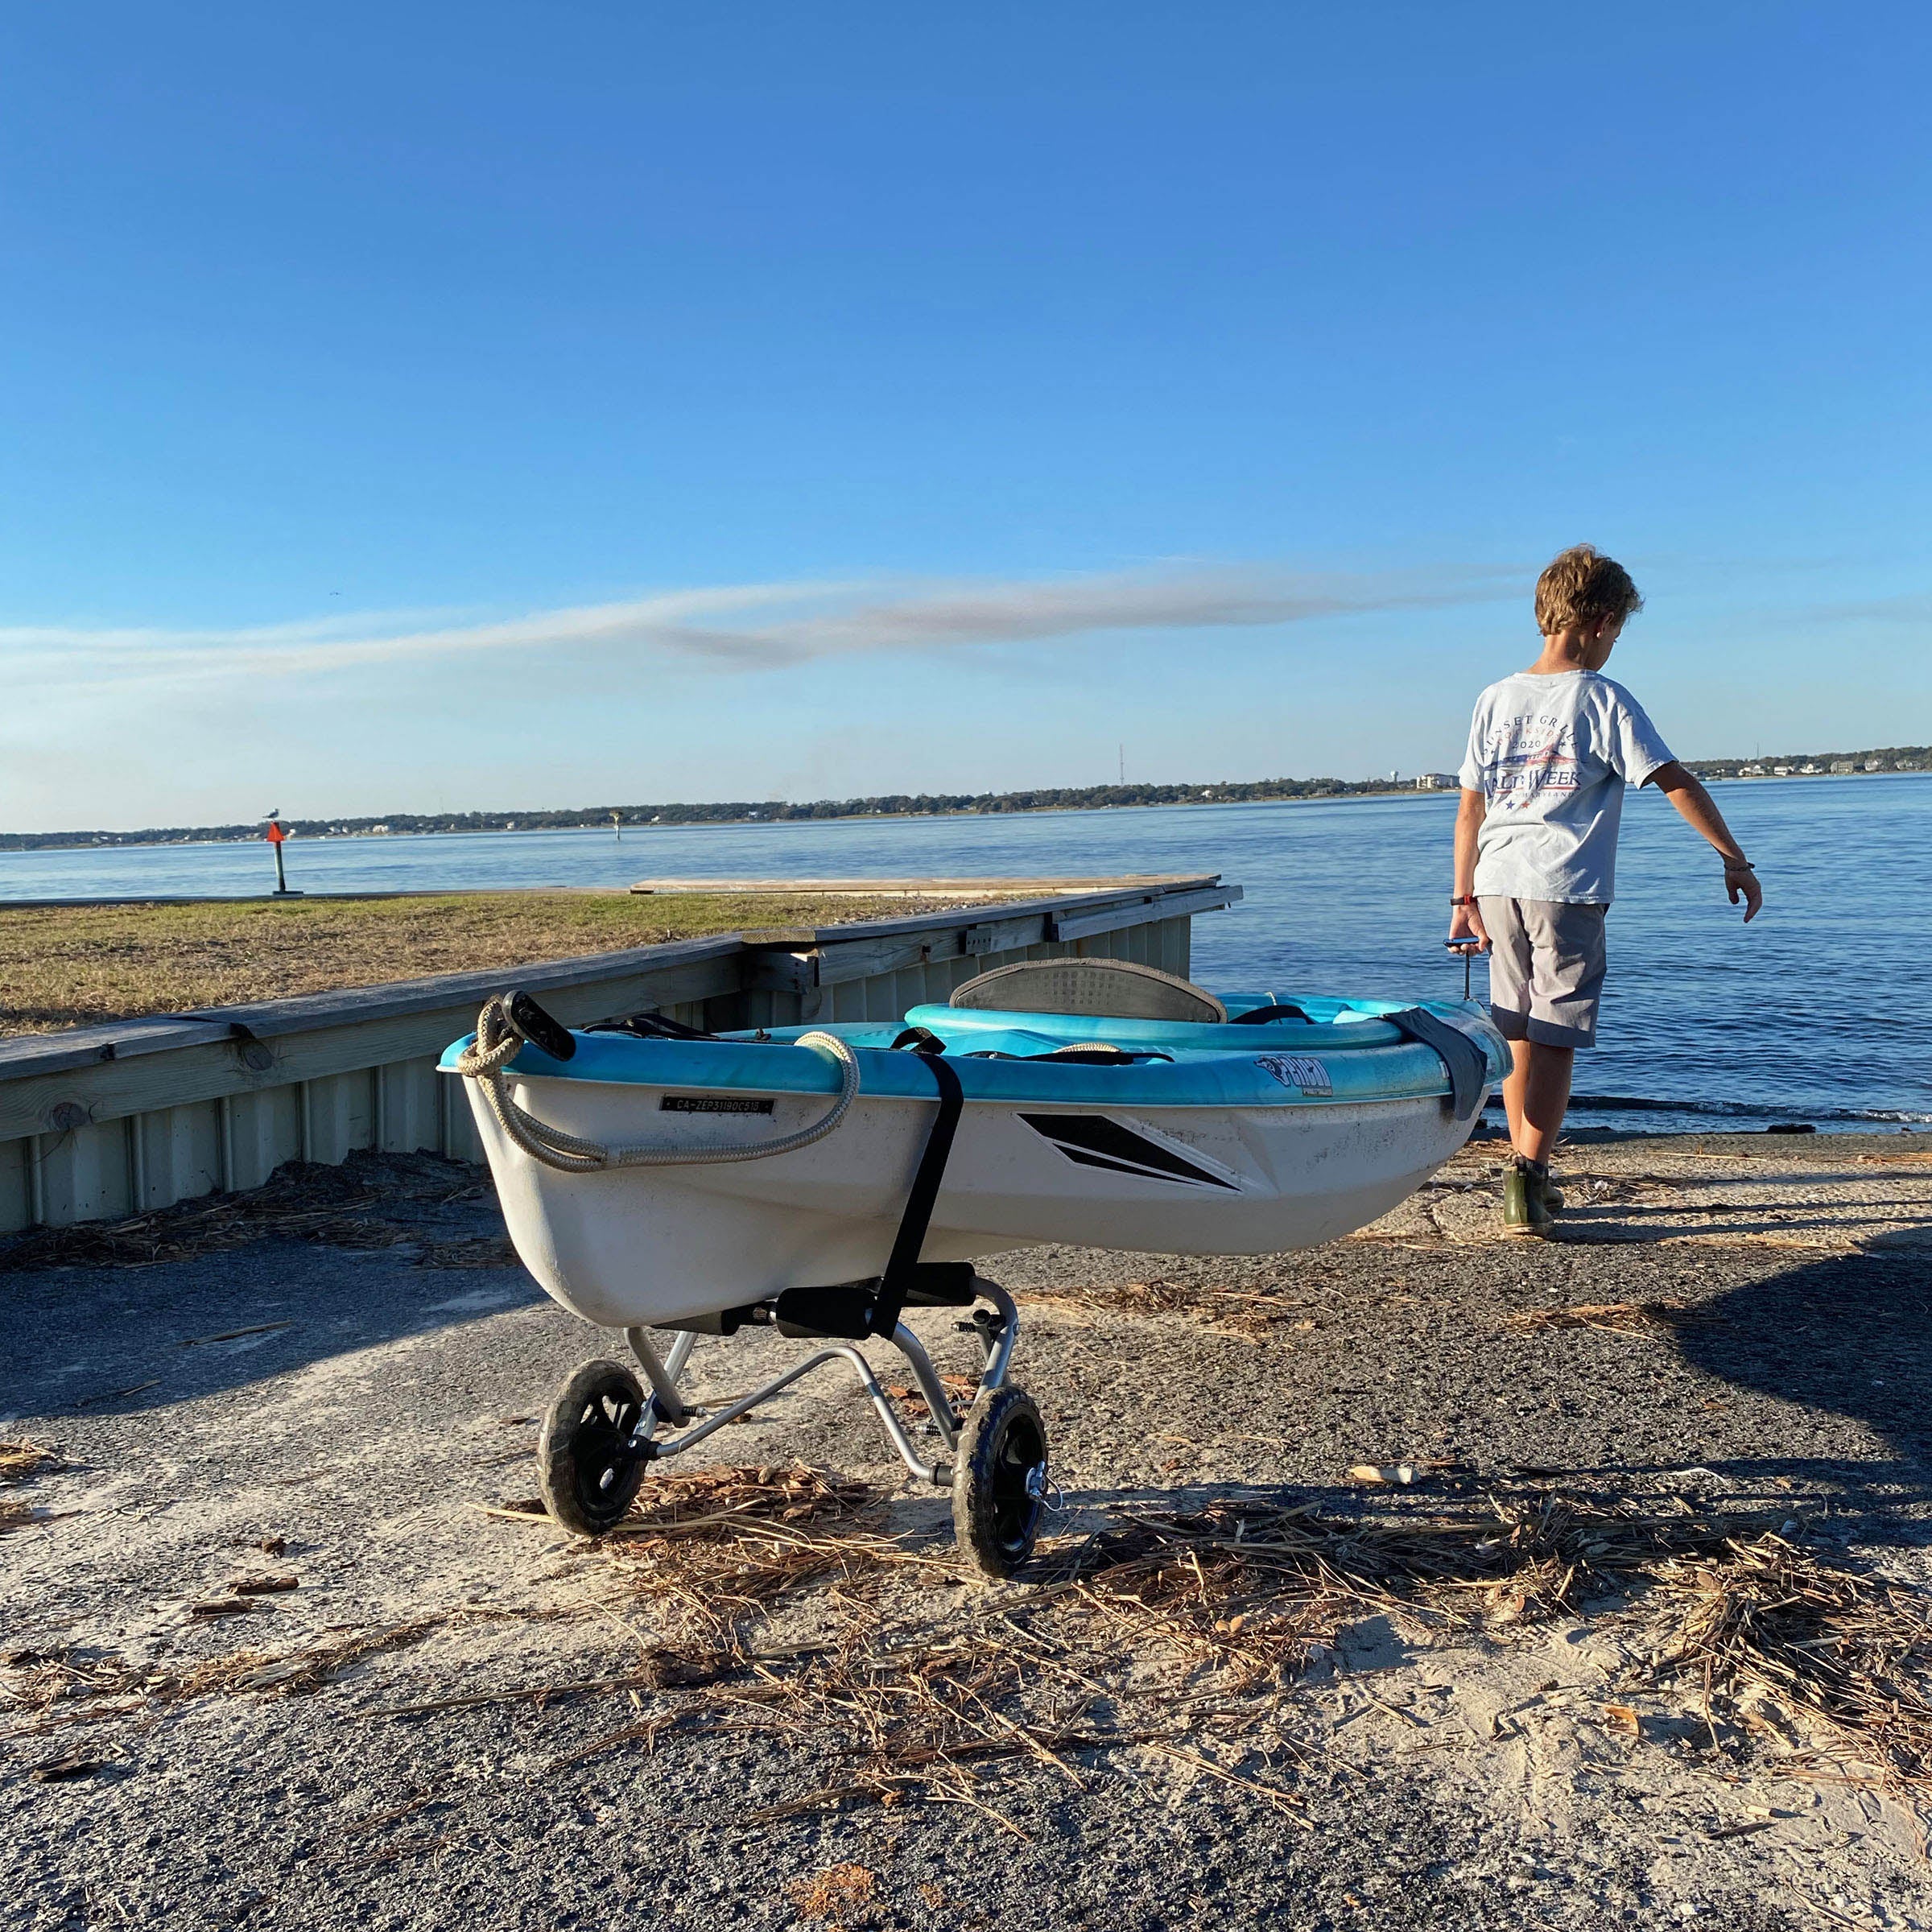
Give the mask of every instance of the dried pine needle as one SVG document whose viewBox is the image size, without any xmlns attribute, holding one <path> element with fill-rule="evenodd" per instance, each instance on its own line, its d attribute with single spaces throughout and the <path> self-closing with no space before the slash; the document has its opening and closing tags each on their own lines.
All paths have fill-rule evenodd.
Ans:
<svg viewBox="0 0 1932 1932">
<path fill-rule="evenodd" d="M 1520 1310 L 1508 1316 L 1505 1326 L 1517 1333 L 1534 1334 L 1579 1327 L 1608 1333 L 1661 1338 L 1674 1335 L 1684 1323 L 1705 1319 L 1681 1299 L 1663 1298 L 1641 1302 L 1576 1305 L 1562 1307 L 1541 1307 Z"/>
<path fill-rule="evenodd" d="M 14 1485 L 40 1475 L 55 1472 L 67 1467 L 65 1459 L 57 1449 L 23 1439 L 0 1440 L 0 1485 Z"/>
<path fill-rule="evenodd" d="M 413 1245 L 416 1265 L 439 1268 L 499 1266 L 514 1262 L 514 1251 L 502 1235 L 440 1232 L 437 1223 L 442 1210 L 488 1197 L 490 1184 L 471 1167 L 431 1154 L 375 1154 L 359 1150 L 340 1166 L 287 1162 L 261 1188 L 185 1203 L 122 1220 L 35 1229 L 0 1242 L 0 1268 L 136 1267 L 194 1258 L 268 1238 L 291 1238 L 365 1251 Z"/>
<path fill-rule="evenodd" d="M 1653 1680 L 1695 1679 L 1707 1704 L 1761 1690 L 1808 1716 L 1891 1784 L 1918 1785 L 1932 1777 L 1932 1624 L 1912 1594 L 1823 1563 L 1770 1533 L 1765 1516 L 1715 1510 L 1676 1496 L 1649 1502 L 1571 1496 L 1535 1484 L 1376 1517 L 1332 1514 L 1305 1504 L 1224 1498 L 1199 1509 L 1128 1511 L 1042 1558 L 1037 1582 L 972 1608 L 890 1620 L 879 1586 L 919 1553 L 877 1531 L 873 1501 L 859 1484 L 795 1466 L 694 1472 L 663 1490 L 605 1550 L 608 1585 L 646 1599 L 708 1649 L 704 1682 L 668 1680 L 658 1728 L 840 1737 L 852 1776 L 779 1808 L 784 1813 L 914 1798 L 973 1803 L 993 1768 L 1025 1761 L 1083 1787 L 1096 1757 L 1136 1741 L 1220 1782 L 1250 1786 L 1277 1806 L 1290 1798 L 1277 1779 L 1199 1758 L 1180 1741 L 1199 1734 L 1203 1708 L 1257 1723 L 1319 1645 L 1368 1613 L 1393 1614 L 1416 1629 L 1500 1633 L 1582 1613 L 1587 1602 L 1620 1592 L 1647 1648 Z M 753 1629 L 808 1599 L 820 1612 L 821 1641 L 774 1652 L 754 1648 Z"/>
<path fill-rule="evenodd" d="M 989 1802 L 989 1781 L 1018 1766 L 1084 1790 L 1116 1751 L 1146 1748 L 1183 1774 L 1247 1790 L 1286 1815 L 1294 1802 L 1270 1728 L 1282 1693 L 1315 1652 L 1367 1614 L 1387 1614 L 1415 1632 L 1511 1633 L 1614 1599 L 1634 1673 L 1695 1687 L 1706 1710 L 1753 1728 L 1753 1699 L 1805 1719 L 1844 1771 L 1907 1794 L 1932 1795 L 1932 1620 L 1918 1595 L 1806 1552 L 1765 1517 L 1670 1496 L 1639 1502 L 1522 1483 L 1354 1515 L 1254 1496 L 1113 1514 L 1097 1531 L 1045 1548 L 1030 1582 L 968 1599 L 886 1590 L 910 1568 L 964 1583 L 956 1563 L 883 1531 L 883 1496 L 858 1480 L 795 1462 L 658 1476 L 625 1525 L 596 1546 L 595 1594 L 650 1606 L 663 1637 L 626 1679 L 640 1705 L 633 1722 L 572 1753 L 569 1762 L 676 1733 L 836 1742 L 844 1773 L 757 1814 L 766 1819 L 860 1804 L 957 1802 L 1017 1835 L 1020 1828 Z M 0 1693 L 45 1722 L 223 1692 L 285 1695 L 316 1689 L 357 1657 L 415 1641 L 445 1619 L 341 1633 L 279 1657 L 240 1652 L 179 1674 L 68 1652 L 0 1655 Z"/>
</svg>

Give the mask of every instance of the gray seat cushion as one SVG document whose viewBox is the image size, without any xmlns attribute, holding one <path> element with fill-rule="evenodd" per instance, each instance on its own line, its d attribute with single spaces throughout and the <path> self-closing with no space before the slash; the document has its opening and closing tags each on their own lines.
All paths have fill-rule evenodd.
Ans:
<svg viewBox="0 0 1932 1932">
<path fill-rule="evenodd" d="M 953 991 L 949 1004 L 956 1008 L 1195 1023 L 1224 1023 L 1227 1018 L 1226 1007 L 1213 994 L 1184 980 L 1145 965 L 1108 959 L 1071 958 L 1018 963 L 977 976 Z"/>
</svg>

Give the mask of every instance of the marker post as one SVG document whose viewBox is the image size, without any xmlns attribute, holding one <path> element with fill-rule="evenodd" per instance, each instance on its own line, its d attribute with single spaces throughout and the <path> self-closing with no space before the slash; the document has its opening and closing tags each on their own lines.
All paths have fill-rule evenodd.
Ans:
<svg viewBox="0 0 1932 1932">
<path fill-rule="evenodd" d="M 276 894 L 287 894 L 290 891 L 286 883 L 283 848 L 287 835 L 278 819 L 271 818 L 268 821 L 265 837 L 270 844 L 275 857 L 277 881 Z"/>
</svg>

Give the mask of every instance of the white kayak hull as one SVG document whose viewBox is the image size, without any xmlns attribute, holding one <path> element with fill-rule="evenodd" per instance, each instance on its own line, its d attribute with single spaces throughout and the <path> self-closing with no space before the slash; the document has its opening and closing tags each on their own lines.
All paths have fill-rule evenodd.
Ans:
<svg viewBox="0 0 1932 1932">
<path fill-rule="evenodd" d="M 927 1261 L 966 1260 L 1022 1245 L 1059 1243 L 1163 1253 L 1242 1254 L 1306 1248 L 1360 1229 L 1406 1198 L 1461 1147 L 1471 1130 L 1435 1094 L 1305 1107 L 1056 1107 L 1043 1101 L 966 1100 L 923 1252 Z M 861 1092 L 836 1133 L 789 1154 L 741 1162 L 564 1173 L 530 1159 L 509 1140 L 476 1083 L 465 1082 L 514 1245 L 547 1292 L 588 1322 L 614 1327 L 677 1322 L 744 1306 L 795 1286 L 831 1285 L 876 1276 L 883 1269 L 937 1106 L 936 1100 Z M 517 1075 L 510 1088 L 518 1104 L 555 1126 L 590 1141 L 635 1145 L 658 1130 L 667 1148 L 690 1145 L 690 1117 L 663 1109 L 672 1087 Z M 714 1145 L 752 1144 L 809 1125 L 826 1111 L 822 1093 L 773 1092 L 769 1112 L 707 1118 L 702 1124 Z"/>
</svg>

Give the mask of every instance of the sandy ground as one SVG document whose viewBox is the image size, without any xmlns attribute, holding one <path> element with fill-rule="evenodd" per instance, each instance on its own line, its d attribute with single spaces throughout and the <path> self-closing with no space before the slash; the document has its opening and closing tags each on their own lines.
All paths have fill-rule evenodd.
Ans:
<svg viewBox="0 0 1932 1932">
<path fill-rule="evenodd" d="M 0 1274 L 0 1435 L 59 1445 L 70 1466 L 1 1493 L 40 1513 L 0 1541 L 0 1640 L 17 1690 L 41 1656 L 177 1676 L 205 1660 L 377 1636 L 381 1647 L 303 1696 L 258 1689 L 155 1701 L 84 1724 L 0 1709 L 0 1922 L 40 1927 L 270 1924 L 323 1927 L 793 1925 L 1399 1927 L 1932 1925 L 1932 1888 L 1909 1811 L 1869 1786 L 1820 1777 L 1800 1736 L 1711 1738 L 1691 1694 L 1645 1687 L 1612 1604 L 1514 1637 L 1446 1639 L 1384 1616 L 1364 1617 L 1275 1697 L 1286 1756 L 1202 1747 L 1227 1772 L 1294 1790 L 1293 1823 L 1249 1789 L 1148 1752 L 1095 1753 L 1078 1791 L 1037 1765 L 1012 1765 L 982 1787 L 1001 1818 L 931 1802 L 743 1822 L 840 1777 L 838 1736 L 679 1736 L 564 1761 L 650 1710 L 634 1690 L 394 1715 L 401 1707 L 625 1673 L 654 1633 L 598 1550 L 478 1509 L 531 1496 L 532 1420 L 569 1368 L 609 1344 L 542 1299 L 518 1268 L 418 1266 L 418 1257 L 492 1226 L 488 1202 L 422 1208 L 424 1245 L 357 1251 L 282 1240 L 147 1268 L 31 1269 Z M 1810 1548 L 1927 1586 L 1927 1481 L 1932 1446 L 1932 1155 L 1896 1137 L 1629 1140 L 1573 1148 L 1562 1244 L 1494 1241 L 1493 1154 L 1475 1146 L 1424 1194 L 1364 1236 L 1307 1254 L 1224 1262 L 1036 1249 L 985 1267 L 1023 1298 L 1018 1378 L 1038 1396 L 1053 1433 L 1061 1534 L 1135 1501 L 1256 1493 L 1373 1509 L 1352 1467 L 1436 1461 L 1463 1487 L 1527 1468 L 1604 1491 L 1768 1501 Z M 893 1528 L 943 1556 L 944 1502 L 906 1482 L 862 1404 L 826 1381 L 720 1434 L 720 1461 L 804 1456 L 890 1485 Z M 766 1339 L 700 1344 L 697 1382 L 729 1391 L 792 1345 Z M 254 1613 L 206 1619 L 192 1608 L 265 1572 L 298 1580 Z M 1525 1311 L 1649 1302 L 1636 1326 L 1529 1327 Z M 922 1595 L 933 1615 L 979 1615 L 1000 1591 L 933 1574 Z M 972 1345 L 939 1315 L 919 1321 L 945 1367 L 970 1368 Z M 843 1867 L 865 1875 L 843 1904 L 812 1881 Z M 31 1772 L 66 1757 L 97 1768 L 49 1783 Z"/>
</svg>

